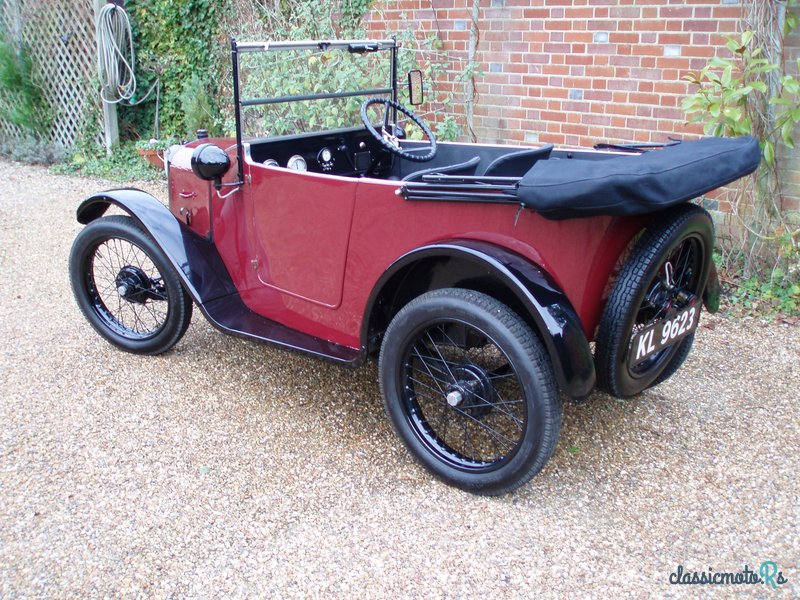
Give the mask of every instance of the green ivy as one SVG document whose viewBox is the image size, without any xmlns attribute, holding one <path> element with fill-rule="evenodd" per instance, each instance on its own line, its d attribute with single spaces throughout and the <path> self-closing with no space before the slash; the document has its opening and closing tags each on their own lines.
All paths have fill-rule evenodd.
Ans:
<svg viewBox="0 0 800 600">
<path fill-rule="evenodd" d="M 781 65 L 771 63 L 756 45 L 754 31 L 746 30 L 737 38 L 727 38 L 726 47 L 731 57 L 714 57 L 698 72 L 683 77 L 698 88 L 682 101 L 682 107 L 691 122 L 702 123 L 707 134 L 730 137 L 752 135 L 759 140 L 764 158 L 757 174 L 752 200 L 754 211 L 743 221 L 746 235 L 742 236 L 743 252 L 737 257 L 743 259 L 740 266 L 735 261 L 728 267 L 740 267 L 747 276 L 740 295 L 743 303 L 758 291 L 780 310 L 794 311 L 798 300 L 796 292 L 800 283 L 800 228 L 783 214 L 775 200 L 780 197 L 780 186 L 772 183 L 781 177 L 776 167 L 776 148 L 781 142 L 788 148 L 795 148 L 794 132 L 800 121 L 800 80 L 781 71 Z M 770 75 L 776 83 L 771 90 L 769 83 Z M 747 190 L 745 182 L 740 189 Z M 796 65 L 800 72 L 800 59 Z"/>
<path fill-rule="evenodd" d="M 157 169 L 145 161 L 137 152 L 136 145 L 133 141 L 127 141 L 119 145 L 109 157 L 103 150 L 89 153 L 80 151 L 75 152 L 69 160 L 51 167 L 52 171 L 61 174 L 76 174 L 88 177 L 100 178 L 123 182 L 129 182 L 133 180 L 161 180 L 164 176 L 163 170 Z"/>
<path fill-rule="evenodd" d="M 218 134 L 222 118 L 218 99 L 225 83 L 220 75 L 228 59 L 227 38 L 221 24 L 232 7 L 230 0 L 128 0 L 125 7 L 131 20 L 136 54 L 137 96 L 131 101 L 140 105 L 123 108 L 121 119 L 127 122 L 129 137 L 151 138 L 154 134 L 156 99 L 155 91 L 142 103 L 143 97 L 160 78 L 159 122 L 162 136 L 186 136 L 194 133 L 189 129 L 201 126 Z M 201 93 L 203 97 L 198 97 L 187 120 L 187 95 Z"/>
</svg>

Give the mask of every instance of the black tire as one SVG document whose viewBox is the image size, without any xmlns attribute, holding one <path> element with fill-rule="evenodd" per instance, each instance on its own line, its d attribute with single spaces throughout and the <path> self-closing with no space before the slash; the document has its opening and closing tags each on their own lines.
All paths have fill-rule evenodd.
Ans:
<svg viewBox="0 0 800 600">
<path fill-rule="evenodd" d="M 612 395 L 623 398 L 630 397 L 665 380 L 677 371 L 687 357 L 693 342 L 694 332 L 632 366 L 628 364 L 630 346 L 637 332 L 663 318 L 671 311 L 677 311 L 689 306 L 696 306 L 697 311 L 701 310 L 703 293 L 710 269 L 714 239 L 713 224 L 710 216 L 704 209 L 692 204 L 684 204 L 660 213 L 656 221 L 640 238 L 622 268 L 604 310 L 598 331 L 595 357 L 599 387 Z M 673 272 L 674 286 L 665 286 L 667 262 Z"/>
<path fill-rule="evenodd" d="M 658 385 L 671 377 L 674 373 L 678 371 L 685 361 L 689 354 L 693 345 L 695 334 L 694 332 L 679 342 L 678 347 L 670 361 L 656 379 L 651 387 Z"/>
<path fill-rule="evenodd" d="M 381 386 L 386 410 L 396 431 L 414 457 L 431 472 L 449 484 L 477 494 L 496 495 L 511 491 L 529 480 L 542 469 L 553 453 L 561 427 L 562 407 L 550 360 L 541 342 L 522 319 L 504 304 L 485 294 L 463 289 L 442 289 L 423 294 L 400 310 L 386 331 L 381 350 L 379 366 Z"/>
<path fill-rule="evenodd" d="M 190 322 L 193 308 L 192 301 L 163 251 L 154 242 L 129 216 L 111 216 L 95 220 L 85 227 L 75 239 L 70 254 L 69 267 L 72 290 L 79 307 L 93 328 L 108 341 L 122 350 L 139 354 L 153 355 L 165 352 L 177 343 L 184 334 Z"/>
</svg>

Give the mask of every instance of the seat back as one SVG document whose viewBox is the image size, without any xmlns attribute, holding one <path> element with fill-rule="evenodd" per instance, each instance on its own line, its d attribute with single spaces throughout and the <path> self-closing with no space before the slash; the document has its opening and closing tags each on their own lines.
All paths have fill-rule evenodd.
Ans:
<svg viewBox="0 0 800 600">
<path fill-rule="evenodd" d="M 480 162 L 480 157 L 475 156 L 464 162 L 456 164 L 419 170 L 411 173 L 402 178 L 403 182 L 419 181 L 424 175 L 433 174 L 459 173 L 476 167 Z"/>
<path fill-rule="evenodd" d="M 478 172 L 477 175 L 488 176 L 516 176 L 521 177 L 539 160 L 543 160 L 548 158 L 553 149 L 553 144 L 546 144 L 538 148 L 514 152 L 501 156 L 490 163 L 483 172 Z"/>
</svg>

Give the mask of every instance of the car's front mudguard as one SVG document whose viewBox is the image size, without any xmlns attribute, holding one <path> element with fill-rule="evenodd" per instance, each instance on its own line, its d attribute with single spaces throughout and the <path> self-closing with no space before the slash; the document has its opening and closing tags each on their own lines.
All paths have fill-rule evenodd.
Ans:
<svg viewBox="0 0 800 600">
<path fill-rule="evenodd" d="M 141 228 L 151 235 L 164 252 L 181 278 L 187 291 L 198 305 L 202 305 L 221 297 L 228 296 L 237 292 L 218 253 L 211 243 L 197 235 L 184 225 L 157 199 L 144 191 L 132 188 L 125 188 L 103 192 L 92 196 L 83 201 L 77 210 L 77 220 L 83 224 L 87 224 L 103 215 L 111 205 L 119 206 L 133 218 Z"/>
</svg>

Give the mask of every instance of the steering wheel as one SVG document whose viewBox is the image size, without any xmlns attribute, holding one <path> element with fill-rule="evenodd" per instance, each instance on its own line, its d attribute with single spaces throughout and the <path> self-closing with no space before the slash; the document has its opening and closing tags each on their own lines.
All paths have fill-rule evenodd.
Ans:
<svg viewBox="0 0 800 600">
<path fill-rule="evenodd" d="M 362 104 L 360 114 L 365 127 L 386 150 L 412 162 L 427 162 L 435 157 L 437 149 L 435 138 L 429 127 L 414 113 L 409 109 L 390 99 L 376 97 L 367 100 Z M 402 148 L 399 139 L 394 133 L 396 125 L 390 121 L 390 109 L 395 109 L 411 119 L 423 132 L 428 141 L 428 145 L 409 149 Z M 384 112 L 383 125 L 380 132 L 374 127 L 367 114 L 367 110 L 371 105 L 384 104 Z M 424 150 L 428 151 L 424 154 L 417 153 Z"/>
</svg>

